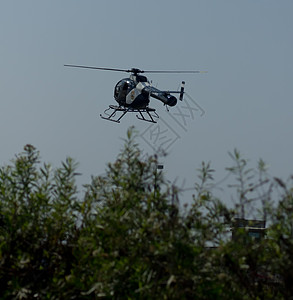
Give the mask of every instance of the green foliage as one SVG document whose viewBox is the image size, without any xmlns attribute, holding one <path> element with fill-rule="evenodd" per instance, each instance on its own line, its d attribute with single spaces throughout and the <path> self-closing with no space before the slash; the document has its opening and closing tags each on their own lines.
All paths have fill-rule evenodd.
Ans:
<svg viewBox="0 0 293 300">
<path fill-rule="evenodd" d="M 42 167 L 39 166 L 39 154 L 33 146 L 27 145 L 24 153 L 17 156 L 12 165 L 0 169 L 0 206 L 1 210 L 0 243 L 0 255 L 1 263 L 0 268 L 1 286 L 0 290 L 4 299 L 12 297 L 19 298 L 46 298 L 51 294 L 58 293 L 65 274 L 70 271 L 71 267 L 72 246 L 70 244 L 72 240 L 76 240 L 78 233 L 76 229 L 77 218 L 75 214 L 77 201 L 74 174 L 75 165 L 71 159 L 67 159 L 61 168 L 52 171 L 50 165 L 46 164 Z"/>
<path fill-rule="evenodd" d="M 291 283 L 293 278 L 293 190 L 291 182 L 284 183 L 281 179 L 270 177 L 262 160 L 254 170 L 236 149 L 231 155 L 233 165 L 226 169 L 235 176 L 235 184 L 230 185 L 236 192 L 236 206 L 230 209 L 213 194 L 214 172 L 209 163 L 202 163 L 190 208 L 180 207 L 178 189 L 167 182 L 161 171 L 157 169 L 158 161 L 156 156 L 144 158 L 137 144 L 134 129 L 129 129 L 123 148 L 116 160 L 108 165 L 104 176 L 93 177 L 90 183 L 84 186 L 84 194 L 81 199 L 75 181 L 77 165 L 70 157 L 55 170 L 48 164 L 41 164 L 38 151 L 31 145 L 25 146 L 24 152 L 16 156 L 10 165 L 0 168 L 0 299 L 239 299 L 292 299 Z M 257 242 L 248 236 L 246 228 L 237 229 L 237 239 L 231 239 L 229 233 L 236 217 L 245 217 L 257 204 L 260 216 L 269 224 L 265 238 Z M 272 205 L 274 196 L 277 201 Z"/>
</svg>

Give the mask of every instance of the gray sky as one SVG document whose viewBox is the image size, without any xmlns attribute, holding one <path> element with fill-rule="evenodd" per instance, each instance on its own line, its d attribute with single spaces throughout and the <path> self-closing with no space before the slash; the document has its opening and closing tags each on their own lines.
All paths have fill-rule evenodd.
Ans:
<svg viewBox="0 0 293 300">
<path fill-rule="evenodd" d="M 107 162 L 113 161 L 122 147 L 127 128 L 134 124 L 142 136 L 138 141 L 146 152 L 152 153 L 151 145 L 174 142 L 168 148 L 169 156 L 163 160 L 167 177 L 171 180 L 177 179 L 179 186 L 185 181 L 185 187 L 193 186 L 196 176 L 196 170 L 202 161 L 210 161 L 216 170 L 217 181 L 226 176 L 225 168 L 231 164 L 228 153 L 237 147 L 254 164 L 262 157 L 270 166 L 270 172 L 285 179 L 292 173 L 293 165 L 292 117 L 293 105 L 292 97 L 293 5 L 292 0 L 228 0 L 185 0 L 137 1 L 91 0 L 39 1 L 3 0 L 0 4 L 0 84 L 1 108 L 0 113 L 1 165 L 5 164 L 28 143 L 35 145 L 41 152 L 42 159 L 57 166 L 69 155 L 79 162 L 79 170 L 83 175 L 81 179 L 82 183 L 88 183 L 90 176 L 103 173 Z M 110 104 L 114 104 L 113 89 L 117 81 L 128 76 L 122 73 L 66 68 L 63 64 L 78 64 L 114 68 L 130 68 L 171 70 L 175 69 L 192 70 L 208 70 L 207 74 L 170 75 L 154 74 L 148 77 L 157 88 L 175 90 L 182 80 L 186 80 L 186 90 L 193 100 L 188 104 L 197 103 L 206 111 L 202 118 L 198 110 L 193 117 L 182 103 L 169 112 L 156 100 L 151 101 L 151 106 L 156 108 L 161 119 L 156 128 L 136 119 L 134 114 L 129 114 L 118 124 L 102 120 L 99 116 Z M 155 134 L 159 129 L 163 134 L 155 140 Z"/>
</svg>

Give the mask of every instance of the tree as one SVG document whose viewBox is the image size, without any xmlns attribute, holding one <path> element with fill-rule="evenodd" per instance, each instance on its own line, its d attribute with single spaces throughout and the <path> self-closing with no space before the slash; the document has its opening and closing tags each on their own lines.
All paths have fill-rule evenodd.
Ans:
<svg viewBox="0 0 293 300">
<path fill-rule="evenodd" d="M 292 247 L 292 188 L 290 182 L 286 183 L 279 179 L 270 177 L 265 171 L 264 163 L 260 161 L 256 170 L 248 167 L 248 163 L 236 149 L 232 155 L 233 165 L 227 169 L 236 177 L 235 191 L 240 205 L 230 208 L 213 194 L 213 170 L 208 162 L 202 164 L 195 187 L 195 191 L 190 208 L 180 206 L 180 190 L 164 178 L 163 173 L 157 171 L 158 160 L 157 156 L 143 157 L 136 140 L 135 131 L 130 128 L 123 148 L 114 163 L 108 163 L 105 175 L 94 177 L 85 187 L 84 195 L 80 198 L 75 181 L 77 164 L 69 157 L 60 168 L 53 169 L 49 164 L 41 164 L 39 152 L 29 144 L 10 164 L 0 169 L 0 299 L 200 299 L 292 299 L 291 283 L 293 262 Z M 257 201 L 261 204 L 259 211 L 269 225 L 265 239 L 257 242 L 248 236 L 245 228 L 237 229 L 237 240 L 227 239 L 227 232 L 233 225 L 234 218 L 240 215 L 244 216 Z M 273 207 L 272 199 L 276 194 L 279 201 Z"/>
</svg>

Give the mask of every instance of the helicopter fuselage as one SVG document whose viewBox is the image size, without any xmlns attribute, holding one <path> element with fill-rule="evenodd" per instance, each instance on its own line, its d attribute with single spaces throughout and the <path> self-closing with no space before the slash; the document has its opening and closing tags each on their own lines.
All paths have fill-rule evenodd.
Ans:
<svg viewBox="0 0 293 300">
<path fill-rule="evenodd" d="M 128 107 L 132 107 L 138 109 L 143 108 L 147 108 L 150 101 L 150 97 L 157 99 L 169 106 L 175 106 L 177 103 L 177 99 L 167 91 L 162 91 L 152 86 L 145 76 L 139 75 L 132 75 L 128 78 L 125 78 L 119 81 L 116 85 L 114 89 L 114 97 L 120 106 Z"/>
</svg>

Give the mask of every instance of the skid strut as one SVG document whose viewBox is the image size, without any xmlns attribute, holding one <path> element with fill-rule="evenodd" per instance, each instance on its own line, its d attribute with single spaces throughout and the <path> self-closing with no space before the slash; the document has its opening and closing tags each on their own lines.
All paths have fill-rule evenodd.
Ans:
<svg viewBox="0 0 293 300">
<path fill-rule="evenodd" d="M 101 113 L 100 116 L 101 118 L 118 123 L 120 123 L 120 120 L 124 117 L 126 113 L 130 112 L 139 113 L 135 116 L 140 120 L 146 121 L 148 122 L 155 123 L 157 122 L 153 119 L 155 118 L 159 118 L 159 117 L 154 108 L 149 108 L 149 107 L 138 109 L 130 107 L 117 106 L 113 105 L 109 105 L 109 109 L 108 107 L 104 112 L 104 117 Z M 120 116 L 118 118 L 114 119 L 116 115 L 117 112 L 121 112 Z"/>
</svg>

